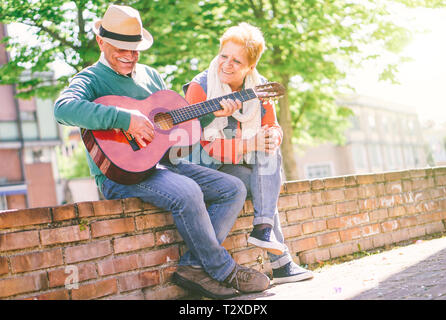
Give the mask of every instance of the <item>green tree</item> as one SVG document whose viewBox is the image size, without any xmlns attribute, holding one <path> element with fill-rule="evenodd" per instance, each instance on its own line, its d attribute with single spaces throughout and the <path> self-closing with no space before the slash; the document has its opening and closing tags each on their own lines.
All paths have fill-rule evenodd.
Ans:
<svg viewBox="0 0 446 320">
<path fill-rule="evenodd" d="M 141 61 L 159 69 L 172 89 L 181 92 L 181 86 L 188 81 L 199 71 L 206 68 L 218 49 L 218 39 L 226 28 L 242 21 L 250 22 L 262 29 L 267 43 L 267 49 L 259 64 L 258 70 L 270 80 L 281 82 L 287 89 L 287 94 L 280 102 L 277 109 L 279 121 L 284 130 L 282 149 L 287 180 L 298 178 L 292 145 L 328 141 L 342 143 L 351 111 L 335 102 L 337 96 L 350 87 L 344 81 L 348 67 L 359 67 L 363 61 L 376 58 L 385 51 L 398 53 L 410 39 L 411 32 L 391 20 L 391 7 L 397 5 L 412 7 L 441 7 L 446 5 L 444 0 L 392 0 L 385 1 L 349 0 L 187 0 L 146 1 L 120 1 L 136 8 L 142 13 L 143 23 L 154 36 L 154 46 L 141 56 Z M 32 26 L 43 44 L 34 47 L 9 39 L 5 40 L 17 53 L 11 61 L 0 69 L 0 84 L 20 82 L 19 75 L 25 62 L 31 63 L 31 71 L 42 71 L 48 69 L 48 64 L 58 58 L 64 59 L 76 72 L 95 61 L 98 56 L 98 50 L 89 26 L 96 16 L 101 16 L 110 2 L 98 0 L 69 1 L 63 0 L 41 1 L 3 0 L 0 7 L 0 23 L 21 22 Z M 62 77 L 55 87 L 42 86 L 37 79 L 20 84 L 21 95 L 53 94 L 66 85 L 67 79 Z M 396 63 L 386 66 L 381 75 L 382 80 L 393 80 L 398 67 Z M 372 45 L 378 49 L 370 52 Z"/>
</svg>

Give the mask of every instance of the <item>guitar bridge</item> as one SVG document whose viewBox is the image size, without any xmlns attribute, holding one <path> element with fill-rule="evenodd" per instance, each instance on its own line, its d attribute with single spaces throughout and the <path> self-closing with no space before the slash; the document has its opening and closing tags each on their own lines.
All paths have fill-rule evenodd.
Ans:
<svg viewBox="0 0 446 320">
<path fill-rule="evenodd" d="M 128 133 L 121 129 L 121 131 L 124 135 L 126 139 L 130 145 L 133 151 L 137 151 L 141 149 L 140 148 L 135 139 L 132 135 Z"/>
</svg>

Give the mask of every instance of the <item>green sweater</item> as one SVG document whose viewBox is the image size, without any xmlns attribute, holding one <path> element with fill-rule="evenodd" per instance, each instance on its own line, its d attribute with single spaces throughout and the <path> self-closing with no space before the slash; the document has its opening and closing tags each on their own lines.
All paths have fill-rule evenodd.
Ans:
<svg viewBox="0 0 446 320">
<path fill-rule="evenodd" d="M 69 85 L 61 94 L 57 101 L 56 99 L 54 112 L 56 120 L 61 124 L 93 130 L 105 130 L 115 128 L 128 130 L 131 116 L 130 113 L 122 109 L 118 110 L 116 107 L 99 104 L 91 102 L 102 96 L 111 95 L 127 96 L 139 100 L 143 100 L 152 94 L 157 91 L 166 89 L 166 86 L 162 78 L 156 70 L 150 67 L 140 64 L 136 64 L 136 75 L 134 79 L 119 74 L 110 68 L 99 62 L 86 68 L 74 76 Z M 106 179 L 87 152 L 87 159 L 91 173 L 95 178 L 96 184 L 102 192 L 102 183 Z"/>
</svg>

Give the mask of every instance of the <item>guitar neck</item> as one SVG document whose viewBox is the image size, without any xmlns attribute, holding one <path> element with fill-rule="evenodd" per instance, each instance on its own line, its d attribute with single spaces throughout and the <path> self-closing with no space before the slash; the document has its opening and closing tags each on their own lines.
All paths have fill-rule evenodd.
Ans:
<svg viewBox="0 0 446 320">
<path fill-rule="evenodd" d="M 224 99 L 230 99 L 235 100 L 237 99 L 243 102 L 251 100 L 257 97 L 253 89 L 247 89 L 236 92 L 230 94 L 212 99 L 168 112 L 171 116 L 173 120 L 174 125 L 193 119 L 197 118 L 202 116 L 222 109 L 220 105 L 220 101 Z"/>
</svg>

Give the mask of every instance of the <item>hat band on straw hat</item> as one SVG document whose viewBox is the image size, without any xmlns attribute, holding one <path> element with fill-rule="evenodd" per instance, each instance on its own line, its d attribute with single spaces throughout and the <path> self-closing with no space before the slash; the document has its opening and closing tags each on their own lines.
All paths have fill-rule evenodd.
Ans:
<svg viewBox="0 0 446 320">
<path fill-rule="evenodd" d="M 142 36 L 140 34 L 136 35 L 128 35 L 120 34 L 109 31 L 102 27 L 102 24 L 99 29 L 99 34 L 100 36 L 112 39 L 121 41 L 134 42 L 138 42 L 142 40 Z"/>
</svg>

